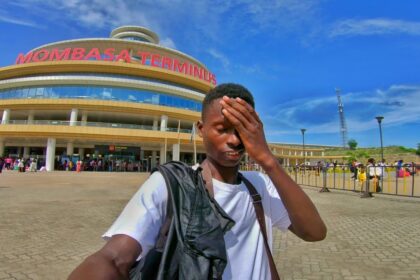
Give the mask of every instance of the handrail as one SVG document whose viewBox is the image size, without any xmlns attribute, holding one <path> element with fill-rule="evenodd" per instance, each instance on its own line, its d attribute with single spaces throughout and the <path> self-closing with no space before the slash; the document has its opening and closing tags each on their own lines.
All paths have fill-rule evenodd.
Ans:
<svg viewBox="0 0 420 280">
<path fill-rule="evenodd" d="M 94 122 L 71 121 L 54 120 L 10 120 L 2 123 L 2 125 L 6 124 L 23 125 L 53 125 L 76 126 L 100 127 L 113 128 L 134 129 L 149 130 L 153 130 L 153 126 L 147 125 L 128 124 L 116 123 Z M 178 132 L 178 128 L 167 127 L 165 131 L 172 132 Z M 179 133 L 190 133 L 193 131 L 190 129 L 180 129 Z M 155 130 L 160 131 L 160 128 Z"/>
</svg>

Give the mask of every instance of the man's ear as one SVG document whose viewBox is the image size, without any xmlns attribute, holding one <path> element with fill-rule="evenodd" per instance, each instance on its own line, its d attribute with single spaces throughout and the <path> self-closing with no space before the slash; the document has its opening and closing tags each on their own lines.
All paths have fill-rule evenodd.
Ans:
<svg viewBox="0 0 420 280">
<path fill-rule="evenodd" d="M 198 133 L 198 134 L 201 138 L 203 134 L 202 129 L 203 131 L 203 124 L 202 120 L 198 120 L 200 121 L 197 121 L 196 125 Z"/>
</svg>

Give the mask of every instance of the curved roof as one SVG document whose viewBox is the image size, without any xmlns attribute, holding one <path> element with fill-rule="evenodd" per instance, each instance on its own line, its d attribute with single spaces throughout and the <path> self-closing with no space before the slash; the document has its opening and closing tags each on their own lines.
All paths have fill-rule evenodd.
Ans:
<svg viewBox="0 0 420 280">
<path fill-rule="evenodd" d="M 159 37 L 157 34 L 146 28 L 141 26 L 122 26 L 115 29 L 111 31 L 110 37 L 117 38 L 118 38 L 120 33 L 134 33 L 147 35 L 149 37 L 153 40 L 151 43 L 159 44 Z"/>
</svg>

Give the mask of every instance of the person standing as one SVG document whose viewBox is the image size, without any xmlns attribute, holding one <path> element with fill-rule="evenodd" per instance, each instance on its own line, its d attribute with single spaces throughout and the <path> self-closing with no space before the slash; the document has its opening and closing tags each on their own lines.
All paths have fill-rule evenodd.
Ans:
<svg viewBox="0 0 420 280">
<path fill-rule="evenodd" d="M 224 279 L 271 279 L 268 252 L 265 251 L 264 238 L 257 218 L 252 199 L 242 178 L 250 181 L 258 192 L 264 209 L 268 247 L 272 248 L 273 237 L 272 232 L 273 227 L 289 230 L 301 239 L 308 241 L 319 241 L 326 237 L 326 227 L 314 205 L 299 185 L 295 183 L 283 169 L 277 159 L 272 153 L 266 141 L 262 123 L 256 111 L 252 95 L 245 87 L 235 84 L 221 84 L 210 91 L 203 100 L 201 120 L 197 122 L 198 134 L 202 137 L 206 153 L 206 164 L 202 165 L 203 173 L 211 174 L 214 194 L 214 205 L 236 223 L 219 241 L 226 248 L 227 262 L 222 268 L 223 275 L 217 275 Z M 69 279 L 126 279 L 130 269 L 136 260 L 143 258 L 155 244 L 161 226 L 165 220 L 168 198 L 168 193 L 165 180 L 160 172 L 154 172 L 128 203 L 121 214 L 104 236 L 107 242 L 102 249 L 87 258 L 70 274 Z M 174 278 L 187 279 L 197 279 L 197 275 L 185 274 L 183 268 L 189 271 L 197 271 L 204 267 L 196 267 L 198 263 L 191 263 L 191 267 L 171 267 Z M 245 152 L 266 172 L 250 171 L 239 172 L 239 167 Z M 202 244 L 207 244 L 209 232 L 201 236 Z M 188 238 L 180 232 L 179 238 Z M 198 230 L 197 226 L 189 229 Z M 172 254 L 168 258 L 176 258 Z"/>
<path fill-rule="evenodd" d="M 82 163 L 81 159 L 79 159 L 76 164 L 76 170 L 77 172 L 81 172 L 82 167 Z"/>
</svg>

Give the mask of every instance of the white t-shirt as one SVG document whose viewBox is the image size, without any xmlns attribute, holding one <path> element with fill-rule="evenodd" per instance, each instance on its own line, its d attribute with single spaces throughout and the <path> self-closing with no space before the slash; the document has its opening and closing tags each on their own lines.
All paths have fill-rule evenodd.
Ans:
<svg viewBox="0 0 420 280">
<path fill-rule="evenodd" d="M 227 184 L 213 179 L 213 184 L 215 200 L 236 223 L 234 227 L 224 235 L 228 258 L 228 263 L 223 275 L 223 279 L 270 279 L 270 270 L 265 250 L 263 237 L 256 216 L 252 200 L 244 183 L 237 185 Z M 103 236 L 106 240 L 117 234 L 125 234 L 137 240 L 142 245 L 142 255 L 146 255 L 149 250 L 154 246 L 160 228 L 165 218 L 167 199 L 168 194 L 164 179 L 160 172 L 154 172 L 131 199 L 115 222 Z M 245 177 L 252 183 L 262 198 L 269 245 L 272 249 L 272 227 L 275 226 L 283 231 L 287 230 L 291 223 L 287 212 L 272 182 L 266 175 L 259 172 L 241 172 Z"/>
</svg>

